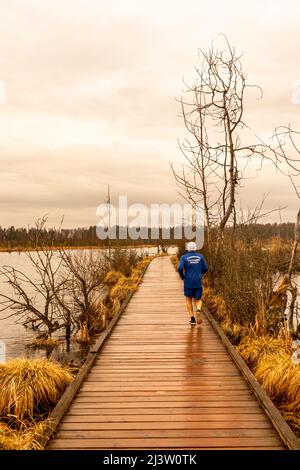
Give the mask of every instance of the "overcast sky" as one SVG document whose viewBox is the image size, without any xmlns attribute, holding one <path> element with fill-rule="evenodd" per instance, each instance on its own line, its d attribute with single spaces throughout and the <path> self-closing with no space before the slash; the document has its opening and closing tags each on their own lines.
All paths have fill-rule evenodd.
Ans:
<svg viewBox="0 0 300 470">
<path fill-rule="evenodd" d="M 297 0 L 271 1 L 177 0 L 9 0 L 0 0 L 0 147 L 1 169 L 0 201 L 2 226 L 13 224 L 17 226 L 32 224 L 36 218 L 48 213 L 50 222 L 56 225 L 64 213 L 66 227 L 93 225 L 97 223 L 96 208 L 104 199 L 106 183 L 110 183 L 114 203 L 119 194 L 128 195 L 130 201 L 146 203 L 174 202 L 179 200 L 169 165 L 170 161 L 181 163 L 176 139 L 184 137 L 184 129 L 175 97 L 180 98 L 183 91 L 182 77 L 192 81 L 198 58 L 198 48 L 205 49 L 220 32 L 225 33 L 239 52 L 244 52 L 243 64 L 251 82 L 259 84 L 264 90 L 264 97 L 259 102 L 254 96 L 249 101 L 247 120 L 256 135 L 269 136 L 276 125 L 290 123 L 300 130 L 300 105 L 292 103 L 292 87 L 300 77 L 299 33 L 300 29 L 300 4 Z M 242 205 L 253 207 L 265 193 L 269 193 L 265 209 L 288 206 L 282 213 L 283 220 L 294 219 L 298 201 L 288 182 L 269 169 L 249 181 L 241 193 Z M 279 220 L 276 213 L 272 220 Z"/>
</svg>

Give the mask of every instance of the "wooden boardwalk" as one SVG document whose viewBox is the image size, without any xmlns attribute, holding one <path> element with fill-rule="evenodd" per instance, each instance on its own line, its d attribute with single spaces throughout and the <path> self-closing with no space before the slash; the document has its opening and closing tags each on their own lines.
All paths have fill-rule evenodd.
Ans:
<svg viewBox="0 0 300 470">
<path fill-rule="evenodd" d="M 232 449 L 283 449 L 284 445 L 250 388 L 232 360 L 218 336 L 207 321 L 200 327 L 190 327 L 185 312 L 185 303 L 182 291 L 182 284 L 168 257 L 162 257 L 152 260 L 141 285 L 107 341 L 59 426 L 57 433 L 49 443 L 48 449 Z"/>
</svg>

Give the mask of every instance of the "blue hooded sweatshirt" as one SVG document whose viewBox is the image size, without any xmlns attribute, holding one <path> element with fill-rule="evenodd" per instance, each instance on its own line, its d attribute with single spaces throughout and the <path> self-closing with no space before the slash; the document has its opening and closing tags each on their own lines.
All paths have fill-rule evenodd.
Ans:
<svg viewBox="0 0 300 470">
<path fill-rule="evenodd" d="M 195 252 L 189 252 L 181 256 L 178 268 L 179 275 L 184 281 L 184 285 L 189 288 L 202 288 L 202 275 L 208 271 L 208 267 L 204 257 L 202 254 Z"/>
</svg>

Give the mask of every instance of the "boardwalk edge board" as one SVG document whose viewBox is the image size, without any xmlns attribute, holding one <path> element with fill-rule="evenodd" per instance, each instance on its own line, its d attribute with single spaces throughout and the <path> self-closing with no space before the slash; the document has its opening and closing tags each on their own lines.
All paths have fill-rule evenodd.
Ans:
<svg viewBox="0 0 300 470">
<path fill-rule="evenodd" d="M 124 300 L 118 312 L 114 316 L 105 330 L 101 333 L 99 337 L 90 348 L 87 354 L 85 361 L 79 370 L 74 379 L 68 386 L 55 407 L 52 411 L 47 419 L 46 427 L 42 435 L 35 440 L 44 450 L 48 442 L 52 437 L 65 413 L 68 409 L 72 401 L 85 379 L 97 357 L 97 355 L 100 351 L 113 330 L 130 301 L 134 293 L 132 290 Z M 152 260 L 144 268 L 141 274 L 141 278 L 143 278 Z"/>
<path fill-rule="evenodd" d="M 300 450 L 300 441 L 282 416 L 278 409 L 271 400 L 265 391 L 261 386 L 245 362 L 236 350 L 227 337 L 218 323 L 209 312 L 207 308 L 203 305 L 202 310 L 206 318 L 220 338 L 238 368 L 248 383 L 277 432 L 284 443 L 290 450 Z"/>
</svg>

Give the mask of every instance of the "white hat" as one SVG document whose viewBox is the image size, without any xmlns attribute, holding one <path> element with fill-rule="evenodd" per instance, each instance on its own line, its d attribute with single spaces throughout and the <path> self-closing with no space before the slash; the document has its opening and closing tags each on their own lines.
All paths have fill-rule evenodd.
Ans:
<svg viewBox="0 0 300 470">
<path fill-rule="evenodd" d="M 186 245 L 186 250 L 190 252 L 192 251 L 196 251 L 197 250 L 197 246 L 195 242 L 191 241 L 192 242 L 188 242 Z"/>
</svg>

